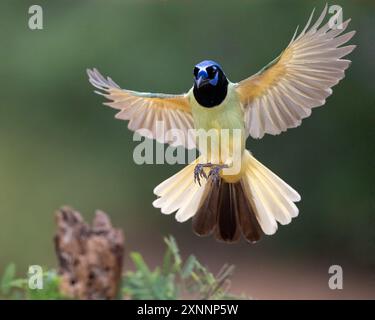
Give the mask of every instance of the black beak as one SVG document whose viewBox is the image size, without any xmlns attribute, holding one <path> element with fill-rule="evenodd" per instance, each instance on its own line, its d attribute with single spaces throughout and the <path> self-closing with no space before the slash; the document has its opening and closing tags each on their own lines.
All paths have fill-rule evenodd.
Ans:
<svg viewBox="0 0 375 320">
<path fill-rule="evenodd" d="M 197 88 L 199 88 L 207 84 L 207 83 L 211 80 L 203 76 L 201 76 L 195 81 L 196 83 Z"/>
</svg>

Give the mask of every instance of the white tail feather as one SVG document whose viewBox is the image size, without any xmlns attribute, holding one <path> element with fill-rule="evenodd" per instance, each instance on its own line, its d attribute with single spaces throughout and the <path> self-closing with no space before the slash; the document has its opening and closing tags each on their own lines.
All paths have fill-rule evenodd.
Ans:
<svg viewBox="0 0 375 320">
<path fill-rule="evenodd" d="M 293 217 L 298 216 L 298 209 L 294 203 L 301 199 L 299 194 L 291 187 L 271 171 L 254 158 L 248 151 L 245 151 L 244 159 L 245 171 L 244 169 L 245 175 L 243 181 L 248 184 L 247 193 L 254 205 L 253 207 L 259 223 L 262 229 L 265 234 L 274 234 L 277 229 L 277 222 L 284 225 L 290 223 Z"/>
</svg>

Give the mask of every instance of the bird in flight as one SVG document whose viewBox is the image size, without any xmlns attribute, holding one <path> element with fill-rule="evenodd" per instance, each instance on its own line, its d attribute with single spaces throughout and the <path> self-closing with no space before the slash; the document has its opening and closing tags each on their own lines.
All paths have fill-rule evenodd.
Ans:
<svg viewBox="0 0 375 320">
<path fill-rule="evenodd" d="M 177 128 L 183 130 L 185 136 L 176 143 L 189 149 L 196 148 L 196 138 L 190 129 L 217 130 L 219 137 L 222 129 L 237 130 L 242 133 L 238 139 L 233 133 L 228 140 L 240 139 L 241 155 L 236 161 L 231 151 L 224 152 L 214 161 L 206 161 L 202 155 L 177 173 L 157 186 L 153 191 L 158 198 L 153 202 L 154 207 L 160 208 L 162 213 L 169 214 L 177 211 L 176 216 L 177 221 L 182 222 L 192 218 L 193 230 L 200 236 L 212 234 L 220 241 L 234 242 L 240 239 L 241 235 L 250 243 L 258 241 L 264 234 L 271 235 L 275 233 L 279 224 L 286 225 L 299 214 L 295 203 L 301 199 L 299 194 L 290 186 L 275 174 L 255 159 L 245 146 L 247 136 L 258 139 L 267 134 L 275 135 L 300 125 L 302 120 L 310 115 L 313 108 L 324 105 L 327 97 L 332 94 L 332 87 L 345 77 L 344 71 L 349 67 L 351 61 L 343 58 L 356 47 L 352 45 L 342 46 L 353 37 L 355 31 L 344 33 L 351 19 L 332 29 L 329 22 L 322 24 L 327 12 L 327 5 L 316 22 L 311 24 L 314 11 L 303 30 L 297 35 L 297 30 L 288 45 L 279 56 L 256 74 L 237 83 L 229 81 L 220 65 L 214 61 L 206 60 L 197 64 L 194 69 L 194 85 L 188 92 L 180 95 L 137 92 L 120 88 L 112 79 L 103 77 L 96 69 L 88 70 L 89 81 L 110 101 L 104 104 L 119 110 L 115 118 L 129 121 L 128 128 L 134 131 L 146 128 L 159 143 L 173 143 L 157 132 L 156 121 L 163 121 L 166 130 Z M 235 165 L 235 161 L 239 162 L 240 168 L 239 172 L 226 174 L 225 170 Z"/>
</svg>

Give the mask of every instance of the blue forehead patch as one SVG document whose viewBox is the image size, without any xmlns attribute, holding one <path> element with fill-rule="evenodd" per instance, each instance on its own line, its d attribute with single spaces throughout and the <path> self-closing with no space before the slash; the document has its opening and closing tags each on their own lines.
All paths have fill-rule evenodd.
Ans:
<svg viewBox="0 0 375 320">
<path fill-rule="evenodd" d="M 196 67 L 201 68 L 206 68 L 210 66 L 216 66 L 220 68 L 221 69 L 222 69 L 220 65 L 216 62 L 212 60 L 205 60 L 201 62 L 196 65 Z"/>
</svg>

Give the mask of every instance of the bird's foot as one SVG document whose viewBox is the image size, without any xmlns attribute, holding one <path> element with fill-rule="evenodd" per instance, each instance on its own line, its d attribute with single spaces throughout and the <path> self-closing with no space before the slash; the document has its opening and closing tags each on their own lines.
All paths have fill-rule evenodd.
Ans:
<svg viewBox="0 0 375 320">
<path fill-rule="evenodd" d="M 220 179 L 221 179 L 220 174 L 221 170 L 225 168 L 228 168 L 228 165 L 224 164 L 222 165 L 214 165 L 212 166 L 208 175 L 208 179 L 212 178 L 211 179 L 211 182 L 217 185 L 219 185 Z"/>
<path fill-rule="evenodd" d="M 194 173 L 194 180 L 195 184 L 197 181 L 200 186 L 201 184 L 200 179 L 203 178 L 207 179 L 208 178 L 204 170 L 204 168 L 209 166 L 212 164 L 198 164 L 195 166 Z"/>
<path fill-rule="evenodd" d="M 228 165 L 225 164 L 221 165 L 217 165 L 209 163 L 205 163 L 207 164 L 198 164 L 195 166 L 194 173 L 194 183 L 198 182 L 199 185 L 201 185 L 201 178 L 205 178 L 207 180 L 211 178 L 211 182 L 217 184 L 219 184 L 220 178 L 220 173 L 223 168 L 228 168 Z M 210 168 L 210 170 L 208 176 L 204 170 L 204 168 Z"/>
</svg>

